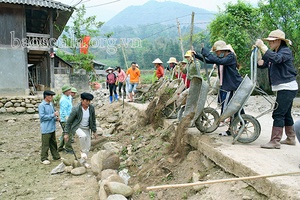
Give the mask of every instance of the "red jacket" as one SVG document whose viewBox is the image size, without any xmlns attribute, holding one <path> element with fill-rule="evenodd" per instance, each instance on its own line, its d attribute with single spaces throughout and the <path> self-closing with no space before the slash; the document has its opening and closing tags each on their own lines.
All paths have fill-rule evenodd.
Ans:
<svg viewBox="0 0 300 200">
<path fill-rule="evenodd" d="M 159 65 L 156 70 L 156 75 L 158 79 L 159 79 L 164 76 L 164 69 L 162 65 Z"/>
</svg>

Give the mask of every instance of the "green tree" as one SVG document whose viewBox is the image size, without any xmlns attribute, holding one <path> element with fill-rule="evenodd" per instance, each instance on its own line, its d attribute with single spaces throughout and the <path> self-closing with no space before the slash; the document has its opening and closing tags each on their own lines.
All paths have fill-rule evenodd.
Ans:
<svg viewBox="0 0 300 200">
<path fill-rule="evenodd" d="M 292 44 L 291 48 L 295 58 L 294 64 L 297 71 L 299 75 L 300 71 L 300 56 L 299 52 L 300 38 L 300 31 L 299 27 L 300 21 L 300 14 L 298 5 L 300 4 L 300 0 L 265 0 L 260 2 L 259 6 L 261 11 L 262 17 L 262 24 L 260 28 L 264 33 L 263 37 L 267 37 L 271 30 L 280 29 L 285 32 L 287 38 L 291 40 Z M 298 75 L 297 80 L 298 84 L 300 83 L 300 79 Z"/>
<path fill-rule="evenodd" d="M 62 58 L 74 64 L 76 68 L 80 68 L 84 69 L 89 72 L 93 70 L 92 62 L 94 58 L 94 56 L 92 53 L 82 54 L 79 53 L 80 46 L 80 42 L 82 41 L 85 36 L 95 37 L 100 35 L 99 28 L 105 23 L 96 21 L 96 16 L 85 17 L 86 11 L 84 4 L 82 6 L 76 9 L 75 16 L 72 16 L 72 21 L 73 21 L 71 26 L 65 26 L 65 28 L 62 37 L 64 43 L 68 46 L 71 51 L 71 54 L 63 52 L 59 53 Z M 89 46 L 94 45 L 90 42 Z"/>
<path fill-rule="evenodd" d="M 224 40 L 227 44 L 231 44 L 237 56 L 239 64 L 242 68 L 241 73 L 244 74 L 248 74 L 250 67 L 250 60 L 251 48 L 260 34 L 260 31 L 257 31 L 257 27 L 259 27 L 260 22 L 260 18 L 259 9 L 253 7 L 248 3 L 239 0 L 235 5 L 231 3 L 227 4 L 224 12 L 219 12 L 216 17 L 214 21 L 213 20 L 209 26 L 210 32 L 210 43 L 212 44 L 218 40 Z"/>
</svg>

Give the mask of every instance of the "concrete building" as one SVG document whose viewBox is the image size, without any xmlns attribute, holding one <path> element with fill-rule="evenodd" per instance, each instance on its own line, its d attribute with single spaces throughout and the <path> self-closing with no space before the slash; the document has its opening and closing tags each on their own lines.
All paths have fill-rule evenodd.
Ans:
<svg viewBox="0 0 300 200">
<path fill-rule="evenodd" d="M 55 56 L 53 53 L 54 44 L 62 32 L 66 24 L 73 12 L 74 8 L 52 0 L 0 0 L 0 74 L 0 95 L 29 95 L 30 86 L 41 86 L 36 89 L 50 89 L 55 88 L 54 73 L 55 67 Z"/>
</svg>

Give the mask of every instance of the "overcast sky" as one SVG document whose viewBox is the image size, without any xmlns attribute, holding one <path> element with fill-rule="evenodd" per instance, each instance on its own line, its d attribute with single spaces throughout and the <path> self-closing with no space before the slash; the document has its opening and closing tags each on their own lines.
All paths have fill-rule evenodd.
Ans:
<svg viewBox="0 0 300 200">
<path fill-rule="evenodd" d="M 98 21 L 106 22 L 128 6 L 135 5 L 142 5 L 150 0 L 55 0 L 65 4 L 70 5 L 74 5 L 81 1 L 83 3 L 86 5 L 88 15 L 96 15 Z M 231 2 L 236 4 L 237 0 L 157 0 L 160 1 L 172 1 L 181 3 L 196 7 L 205 9 L 211 11 L 218 11 L 219 9 L 224 9 L 224 4 Z M 255 6 L 259 0 L 248 0 L 244 2 L 247 2 Z M 171 10 L 170 15 L 174 14 Z M 175 11 L 176 14 L 180 11 Z"/>
</svg>

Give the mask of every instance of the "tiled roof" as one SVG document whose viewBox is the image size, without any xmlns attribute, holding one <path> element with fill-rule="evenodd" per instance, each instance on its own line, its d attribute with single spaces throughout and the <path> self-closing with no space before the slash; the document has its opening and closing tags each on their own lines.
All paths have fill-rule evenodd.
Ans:
<svg viewBox="0 0 300 200">
<path fill-rule="evenodd" d="M 73 7 L 56 1 L 48 0 L 0 0 L 0 3 L 16 4 L 27 5 L 42 7 L 52 8 L 60 10 L 69 11 L 73 10 Z"/>
</svg>

